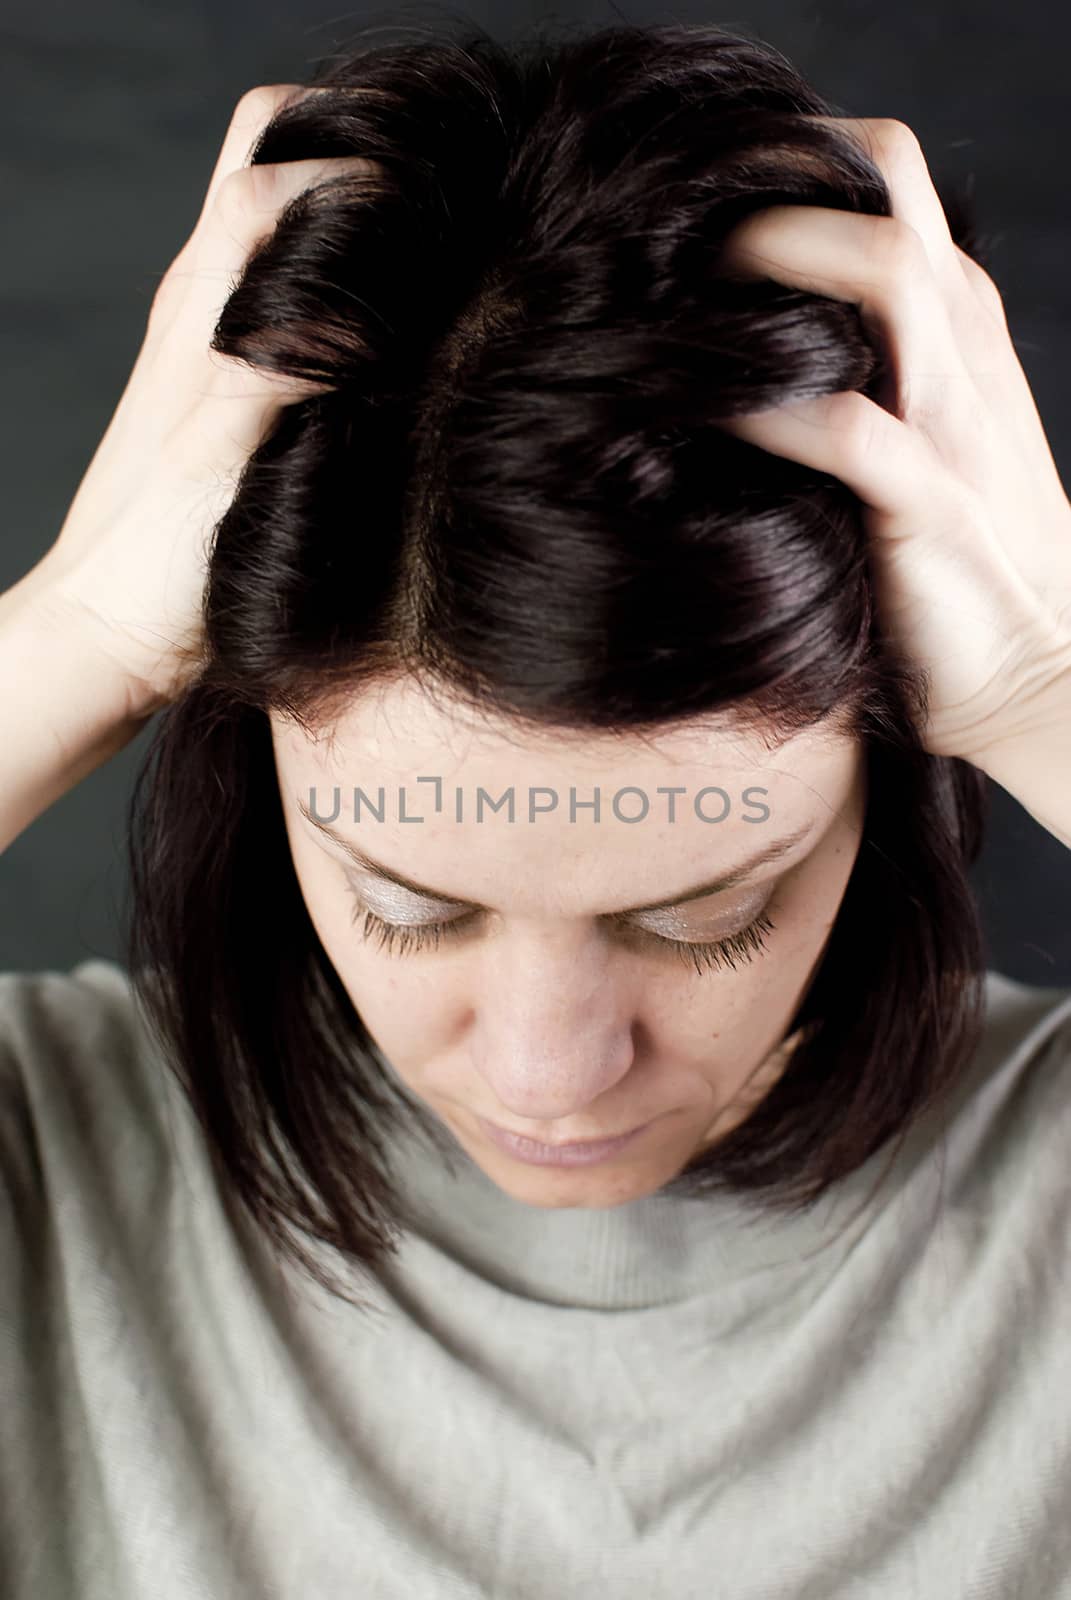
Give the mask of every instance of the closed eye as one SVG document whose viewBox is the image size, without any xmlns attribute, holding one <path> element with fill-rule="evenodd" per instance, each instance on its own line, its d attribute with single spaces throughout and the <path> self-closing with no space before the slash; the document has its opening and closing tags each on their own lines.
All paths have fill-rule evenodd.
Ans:
<svg viewBox="0 0 1071 1600">
<path fill-rule="evenodd" d="M 735 969 L 741 960 L 749 962 L 768 949 L 767 938 L 777 927 L 765 911 L 743 928 L 731 935 L 715 941 L 697 942 L 673 939 L 630 924 L 621 924 L 625 939 L 661 953 L 673 954 L 694 966 L 698 973 L 721 965 Z M 410 925 L 392 924 L 368 908 L 350 887 L 355 901 L 353 921 L 362 920 L 360 930 L 362 936 L 390 954 L 400 955 L 438 948 L 445 942 L 464 937 L 481 917 L 481 911 L 470 912 L 448 920 Z"/>
</svg>

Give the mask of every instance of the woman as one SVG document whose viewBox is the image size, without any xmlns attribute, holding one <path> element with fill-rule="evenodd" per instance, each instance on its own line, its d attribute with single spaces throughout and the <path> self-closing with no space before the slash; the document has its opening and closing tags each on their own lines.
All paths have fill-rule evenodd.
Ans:
<svg viewBox="0 0 1071 1600">
<path fill-rule="evenodd" d="M 160 713 L 129 821 L 134 898 L 128 970 L 106 961 L 0 981 L 7 1276 L 3 1474 L 5 1593 L 15 1596 L 543 1596 L 919 1597 L 1071 1594 L 1071 1431 L 1063 1393 L 1069 1227 L 1071 994 L 986 973 L 967 871 L 979 848 L 987 774 L 1071 846 L 1071 513 L 992 285 L 901 123 L 839 118 L 773 49 L 712 27 L 613 30 L 512 53 L 481 39 L 353 50 L 315 83 L 254 90 L 238 104 L 193 235 L 162 280 L 132 377 L 53 548 L 0 602 L 5 670 L 3 845 Z"/>
</svg>

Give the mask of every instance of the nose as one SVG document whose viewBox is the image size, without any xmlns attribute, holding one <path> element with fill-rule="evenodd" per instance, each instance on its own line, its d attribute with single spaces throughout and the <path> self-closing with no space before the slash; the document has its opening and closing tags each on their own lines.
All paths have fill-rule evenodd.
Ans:
<svg viewBox="0 0 1071 1600">
<path fill-rule="evenodd" d="M 622 974 L 612 973 L 603 952 L 563 948 L 549 941 L 526 941 L 488 977 L 488 989 L 476 1000 L 470 1048 L 475 1069 L 488 1086 L 490 1104 L 520 1121 L 538 1124 L 567 1120 L 607 1092 L 629 1072 L 634 1060 L 635 985 L 625 988 Z"/>
</svg>

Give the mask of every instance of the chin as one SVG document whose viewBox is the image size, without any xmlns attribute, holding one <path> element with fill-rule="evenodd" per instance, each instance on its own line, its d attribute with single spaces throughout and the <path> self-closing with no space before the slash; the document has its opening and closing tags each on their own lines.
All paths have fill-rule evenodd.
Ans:
<svg viewBox="0 0 1071 1600">
<path fill-rule="evenodd" d="M 519 1202 L 540 1209 L 610 1209 L 650 1195 L 668 1181 L 668 1177 L 649 1168 L 628 1170 L 624 1165 L 613 1173 L 608 1166 L 604 1169 L 526 1167 L 512 1163 L 509 1173 L 497 1166 L 493 1171 L 481 1163 L 481 1168 L 500 1190 Z"/>
</svg>

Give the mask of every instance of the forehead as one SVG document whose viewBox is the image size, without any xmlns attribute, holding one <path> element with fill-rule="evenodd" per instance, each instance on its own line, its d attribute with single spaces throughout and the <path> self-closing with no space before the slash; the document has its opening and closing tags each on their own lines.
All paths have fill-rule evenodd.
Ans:
<svg viewBox="0 0 1071 1600">
<path fill-rule="evenodd" d="M 478 761 L 497 766 L 504 761 L 534 766 L 628 772 L 660 764 L 707 765 L 719 757 L 739 763 L 768 760 L 791 750 L 793 762 L 821 761 L 823 752 L 849 743 L 824 723 L 787 738 L 768 727 L 755 727 L 726 715 L 665 720 L 652 731 L 628 730 L 621 732 L 540 727 L 520 723 L 492 710 L 476 708 L 441 687 L 432 696 L 412 678 L 402 678 L 354 692 L 330 725 L 306 729 L 274 712 L 270 715 L 275 746 L 289 760 L 337 771 L 356 760 L 376 763 L 398 776 L 415 762 L 433 760 L 458 770 Z"/>
<path fill-rule="evenodd" d="M 858 743 L 820 724 L 786 739 L 726 719 L 681 719 L 643 733 L 536 729 L 470 707 L 440 690 L 433 697 L 408 678 L 355 693 L 330 728 L 308 730 L 272 714 L 277 769 L 290 826 L 302 800 L 375 859 L 417 881 L 435 884 L 463 899 L 502 904 L 503 873 L 507 873 L 519 908 L 605 903 L 622 887 L 634 901 L 656 897 L 694 879 L 695 868 L 726 869 L 810 821 L 813 843 L 851 797 L 862 767 Z M 791 860 L 811 848 L 801 843 Z"/>
</svg>

